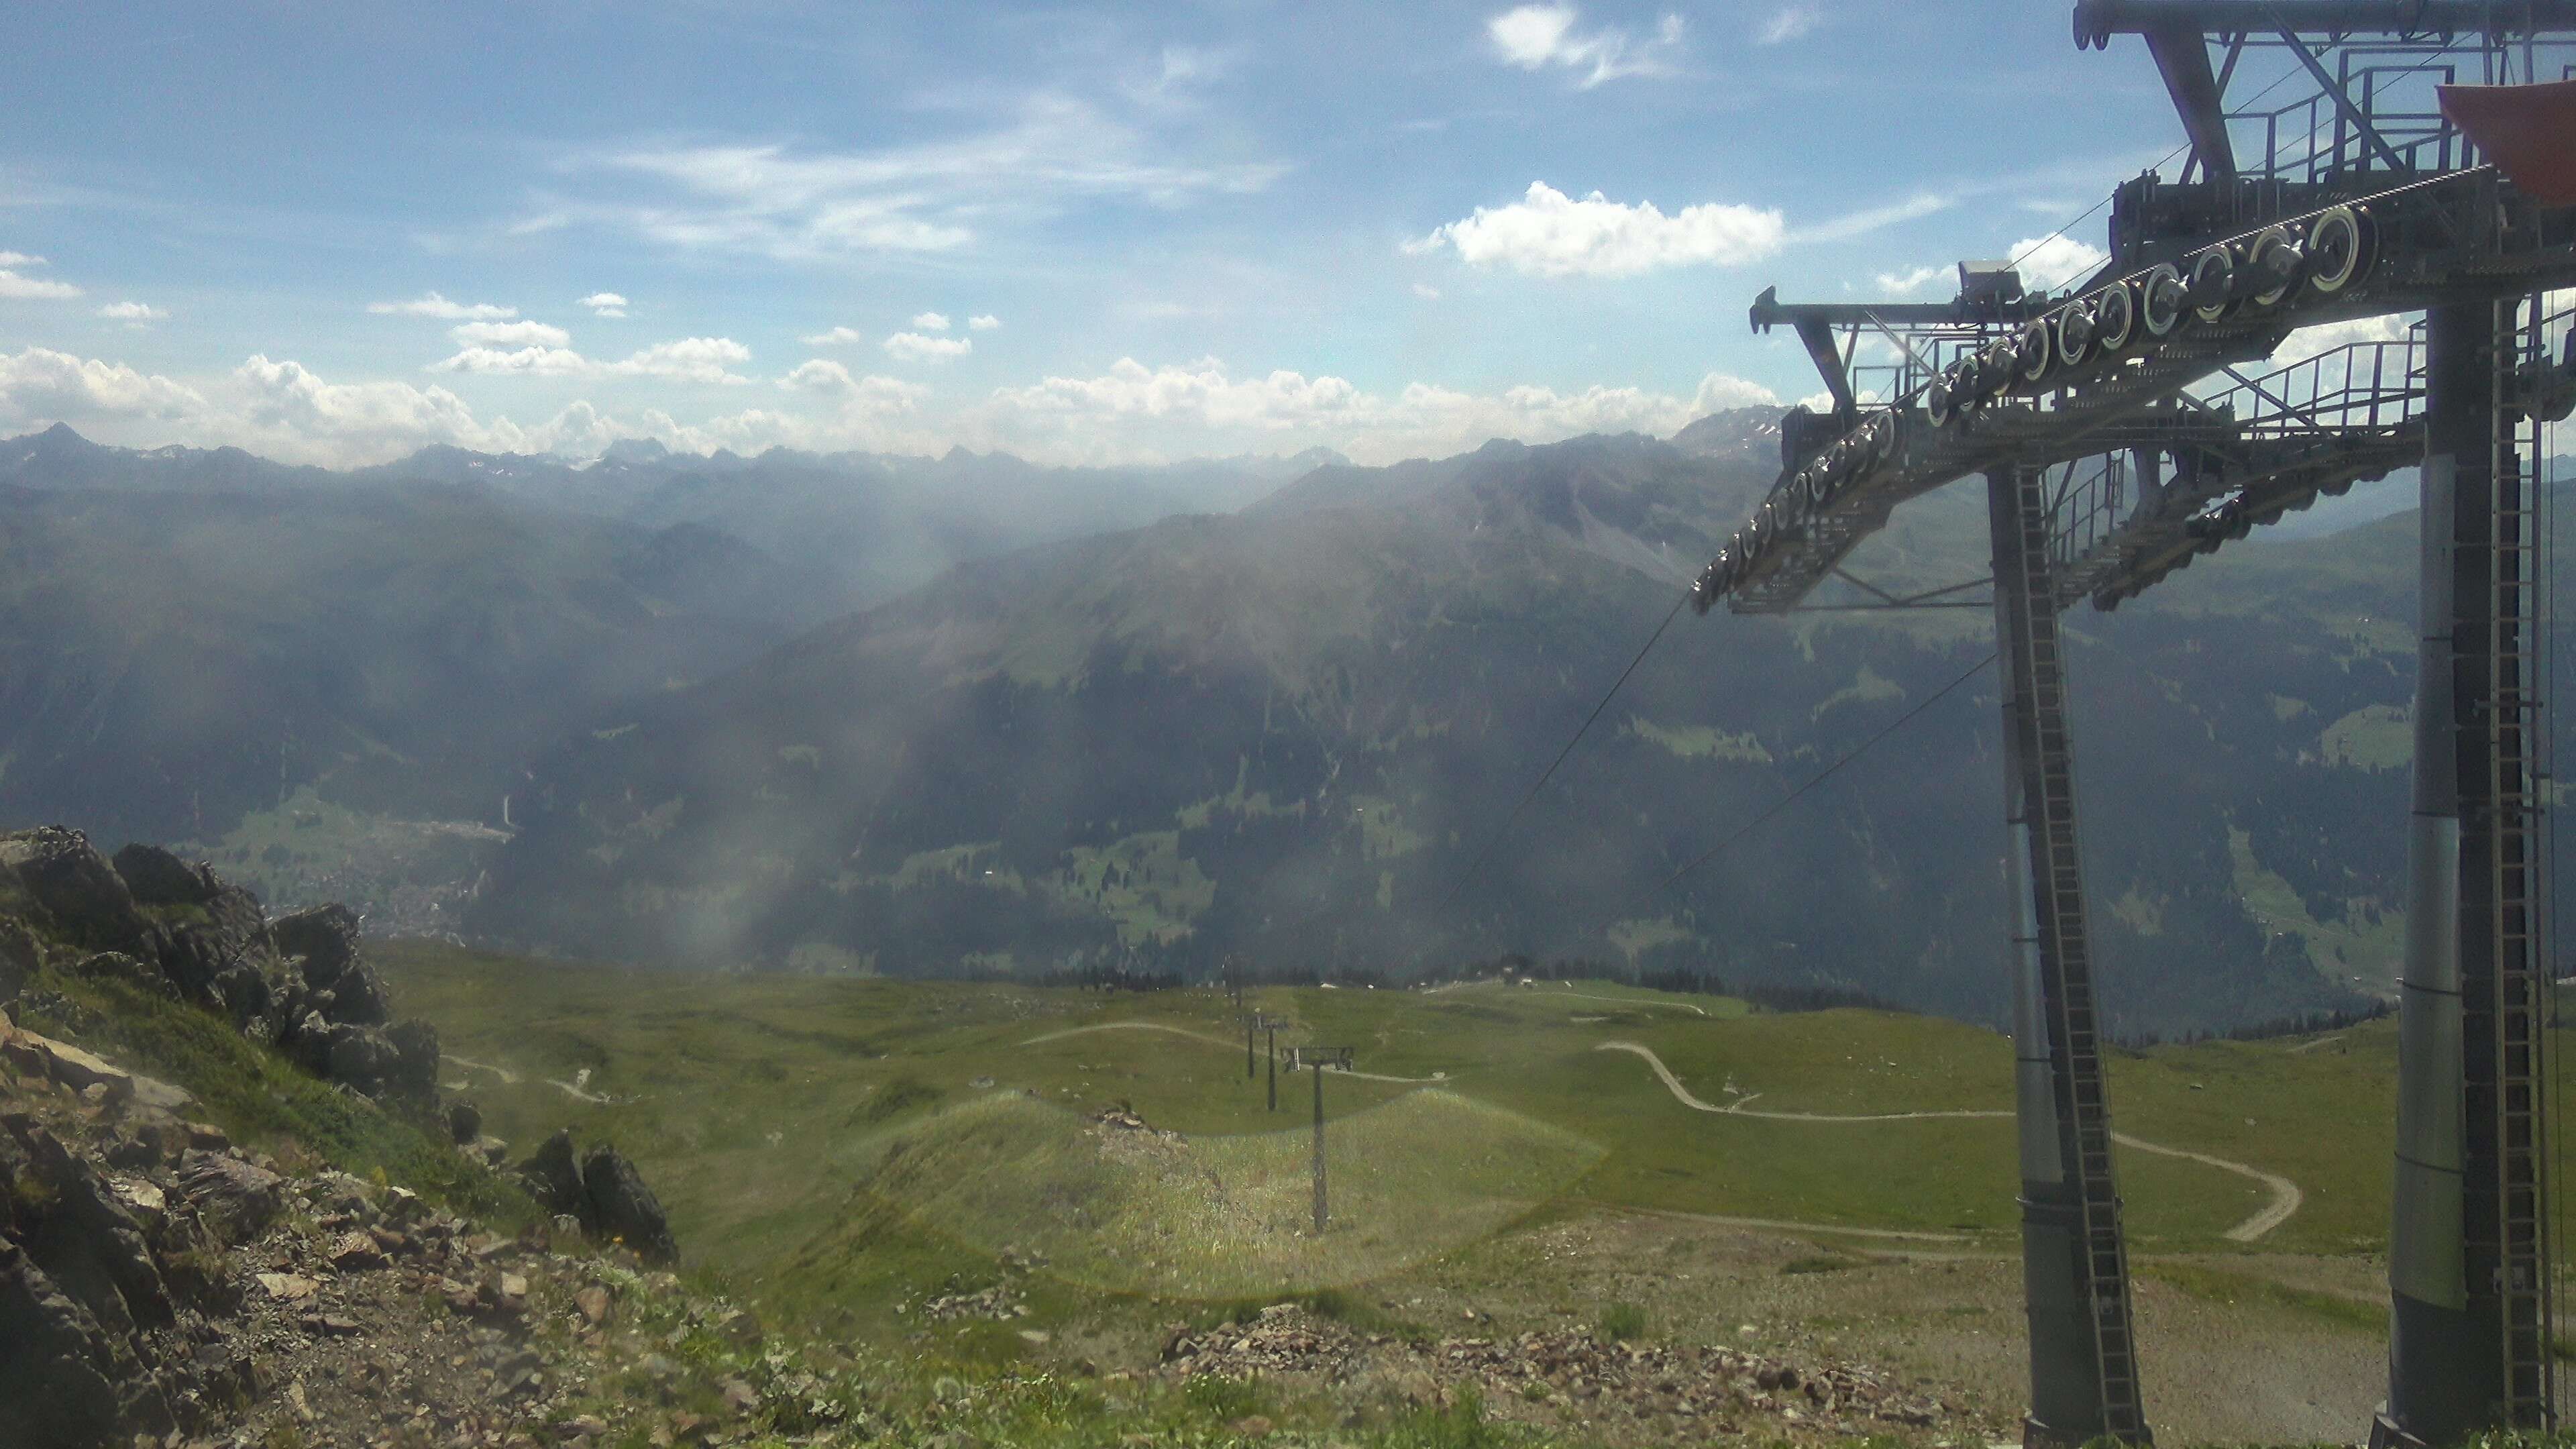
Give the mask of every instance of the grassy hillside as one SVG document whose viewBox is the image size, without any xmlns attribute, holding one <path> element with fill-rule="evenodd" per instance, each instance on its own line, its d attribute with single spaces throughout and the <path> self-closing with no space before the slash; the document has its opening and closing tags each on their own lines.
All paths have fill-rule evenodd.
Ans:
<svg viewBox="0 0 2576 1449">
<path fill-rule="evenodd" d="M 1787 1015 L 1605 983 L 1429 990 L 1261 989 L 1288 1043 L 1352 1044 L 1359 1073 L 1326 1076 L 1332 1228 L 1319 1243 L 1305 1228 L 1310 1078 L 1283 1078 L 1276 1116 L 1219 992 L 1111 996 L 1005 985 L 619 972 L 397 942 L 382 957 L 403 1000 L 432 1019 L 491 1128 L 525 1147 L 561 1124 L 609 1135 L 649 1171 L 693 1262 L 785 1313 L 838 1333 L 991 1364 L 1042 1354 L 1149 1355 L 1165 1327 L 1299 1294 L 1390 1334 L 1456 1332 L 1461 1313 L 1522 1325 L 1589 1324 L 1623 1303 L 1670 1341 L 1752 1340 L 1853 1353 L 2018 1402 L 2018 1228 L 2005 1041 L 1955 1021 L 1852 1009 Z M 2328 1036 L 2115 1053 L 2111 1079 L 2154 1404 L 2176 1441 L 2331 1438 L 2378 1395 L 2395 1038 L 2384 1021 Z M 933 1323 L 924 1305 L 970 1291 L 1006 1293 L 1027 1317 Z M 1704 1111 L 1681 1102 L 1639 1053 L 1655 1053 Z M 2240 1235 L 2281 1203 L 2282 1178 L 2296 1205 L 2249 1241 Z M 2248 1376 L 2245 1354 L 2259 1343 L 2279 1373 Z M 1092 1120 L 1131 1107 L 1152 1132 Z"/>
<path fill-rule="evenodd" d="M 1045 1228 L 1007 1229 L 1026 1202 L 952 1200 L 976 1174 L 889 1169 L 895 1159 L 1025 1164 L 1027 1194 L 1058 1182 L 1073 1201 L 1171 1189 L 1171 1177 L 1295 1174 L 1306 1135 L 1309 1081 L 1286 1081 L 1274 1116 L 1214 992 L 1114 997 L 1009 986 L 604 973 L 402 943 L 385 954 L 404 998 L 442 1026 L 454 1080 L 469 1083 L 498 1132 L 528 1142 L 563 1121 L 599 1126 L 649 1164 L 690 1240 L 748 1274 L 770 1273 L 828 1227 L 854 1192 L 881 1196 L 975 1245 L 1028 1244 Z M 1430 1203 L 1558 1204 L 1722 1214 L 1827 1226 L 1982 1236 L 2017 1230 L 2008 1115 L 1829 1122 L 1752 1114 L 2008 1113 L 2009 1045 L 1990 1033 L 1938 1019 L 1849 1010 L 1775 1016 L 1591 982 L 1575 988 L 1258 992 L 1261 1008 L 1289 1021 L 1281 1040 L 1353 1043 L 1363 1075 L 1328 1078 L 1334 1175 L 1358 1215 L 1383 1182 Z M 2209 1154 L 2292 1179 L 2304 1197 L 2287 1221 L 2251 1245 L 2224 1236 L 2271 1199 L 2251 1176 L 2127 1148 L 2119 1161 L 2137 1240 L 2155 1251 L 2371 1253 L 2383 1242 L 2393 1082 L 2393 1028 L 2382 1021 L 2331 1038 L 2168 1047 L 2115 1056 L 2111 1084 L 2120 1130 L 2153 1144 Z M 1122 1179 L 1080 1147 L 1084 1117 L 1120 1104 L 1185 1138 L 1172 1168 Z M 1603 1043 L 1648 1047 L 1698 1099 L 1744 1112 L 1699 1112 L 1676 1100 L 1641 1057 Z M 1122 1282 L 1205 1296 L 1233 1292 L 1131 1261 Z M 1311 1285 L 1320 1274 L 1282 1259 L 1278 1286 Z M 1424 1241 L 1470 1237 L 1420 1222 Z"/>
</svg>

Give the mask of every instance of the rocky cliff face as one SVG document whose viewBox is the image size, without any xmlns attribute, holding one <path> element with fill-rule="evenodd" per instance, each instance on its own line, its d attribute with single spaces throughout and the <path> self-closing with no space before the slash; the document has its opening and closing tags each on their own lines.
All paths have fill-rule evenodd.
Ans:
<svg viewBox="0 0 2576 1449">
<path fill-rule="evenodd" d="M 399 1019 L 385 983 L 364 958 L 357 915 L 336 904 L 269 918 L 252 894 L 161 848 L 131 844 L 108 859 L 75 830 L 45 827 L 0 835 L 0 1445 L 38 1449 L 183 1440 L 269 1413 L 306 1427 L 316 1419 L 299 1377 L 285 1407 L 273 1402 L 290 1375 L 332 1340 L 387 1339 L 351 1360 L 412 1362 L 419 1337 L 457 1339 L 451 1364 L 513 1367 L 494 1425 L 542 1412 L 549 1397 L 535 1351 L 510 1345 L 528 1310 L 527 1277 L 496 1268 L 543 1245 L 482 1237 L 412 1193 L 334 1173 L 292 1173 L 201 1119 L 193 1093 L 14 1022 L 12 1014 L 112 1027 L 71 995 L 132 1003 L 137 992 L 228 1024 L 254 1045 L 375 1104 L 362 1112 L 407 1122 L 464 1155 L 502 1201 L 523 1204 L 470 1103 L 440 1100 L 438 1036 L 428 1022 Z M 577 1163 L 567 1133 L 558 1139 L 572 1191 L 552 1234 L 631 1250 L 635 1263 L 676 1263 L 678 1250 L 655 1198 L 629 1160 L 602 1144 Z M 440 1380 L 460 1423 L 492 1387 L 469 1372 Z M 456 1321 L 424 1324 L 424 1288 Z"/>
</svg>

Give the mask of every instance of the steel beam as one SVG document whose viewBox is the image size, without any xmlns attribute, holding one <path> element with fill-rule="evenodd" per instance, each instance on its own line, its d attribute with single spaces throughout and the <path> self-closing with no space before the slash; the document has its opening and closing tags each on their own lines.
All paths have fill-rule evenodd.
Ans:
<svg viewBox="0 0 2576 1449">
<path fill-rule="evenodd" d="M 2523 35 L 2539 30 L 2576 28 L 2576 0 L 2077 0 L 2072 21 L 2078 49 L 2102 45 L 2114 34 L 2143 34 L 2180 27 L 2207 33 L 2281 32 L 2333 37 L 2357 33 Z"/>
</svg>

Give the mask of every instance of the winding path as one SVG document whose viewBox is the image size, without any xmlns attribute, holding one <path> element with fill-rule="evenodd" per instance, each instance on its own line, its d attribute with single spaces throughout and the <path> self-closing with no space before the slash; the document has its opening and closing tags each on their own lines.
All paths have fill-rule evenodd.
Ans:
<svg viewBox="0 0 2576 1449">
<path fill-rule="evenodd" d="M 1232 1050 L 1239 1044 L 1229 1039 L 1162 1023 L 1126 1021 L 1071 1027 L 1021 1041 L 1022 1046 L 1032 1046 L 1088 1033 L 1123 1030 L 1164 1032 Z M 1337 1074 L 1357 1079 L 1402 1084 L 1444 1084 L 1452 1080 L 1446 1073 L 1436 1073 L 1428 1077 L 1406 1077 L 1340 1069 Z"/>
<path fill-rule="evenodd" d="M 1626 1052 L 1643 1058 L 1676 1099 L 1696 1111 L 1771 1120 L 1825 1123 L 1853 1123 L 1948 1118 L 2008 1118 L 2014 1115 L 2010 1110 L 1956 1110 L 1868 1114 L 1824 1114 L 1747 1110 L 1751 1096 L 1725 1107 L 1705 1102 L 1690 1092 L 1651 1048 L 1630 1041 L 1603 1042 L 1595 1049 Z M 2232 1241 L 2252 1243 L 2292 1217 L 2303 1203 L 2303 1191 L 2290 1179 L 2238 1162 L 2180 1148 L 2169 1147 L 2115 1132 L 2112 1138 L 2121 1145 L 2153 1154 L 2182 1159 L 2253 1179 L 2265 1186 L 2272 1199 L 2264 1208 L 2224 1232 L 2223 1236 Z"/>
</svg>

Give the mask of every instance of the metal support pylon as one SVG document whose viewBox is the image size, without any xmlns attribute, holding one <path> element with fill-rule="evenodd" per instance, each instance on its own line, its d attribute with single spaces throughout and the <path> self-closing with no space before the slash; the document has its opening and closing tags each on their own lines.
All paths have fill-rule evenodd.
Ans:
<svg viewBox="0 0 2576 1449">
<path fill-rule="evenodd" d="M 2048 555 L 2049 511 L 2041 470 L 2020 466 L 1988 474 L 1998 656 L 2003 669 L 2004 759 L 2012 894 L 2017 1096 L 2032 1390 L 2025 1443 L 2067 1447 L 2108 1435 L 2132 1443 L 2150 1443 L 2139 1392 L 2130 1291 L 2098 1041 L 2077 833 L 2064 666 Z"/>
<path fill-rule="evenodd" d="M 2515 304 L 2466 303 L 2430 309 L 2427 320 L 2426 460 L 2422 473 L 2422 635 L 2419 655 L 2406 959 L 2401 993 L 2398 1140 L 2390 1264 L 2392 1300 L 2389 1401 L 2373 1425 L 2374 1445 L 2453 1443 L 2493 1426 L 2541 1431 L 2554 1426 L 2549 1340 L 2551 1284 L 2539 1123 L 2548 982 L 2541 943 L 2540 836 L 2545 783 L 2537 778 L 2538 516 L 2510 408 Z"/>
</svg>

